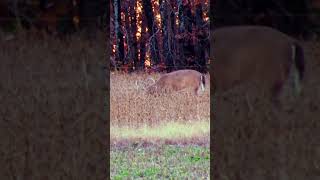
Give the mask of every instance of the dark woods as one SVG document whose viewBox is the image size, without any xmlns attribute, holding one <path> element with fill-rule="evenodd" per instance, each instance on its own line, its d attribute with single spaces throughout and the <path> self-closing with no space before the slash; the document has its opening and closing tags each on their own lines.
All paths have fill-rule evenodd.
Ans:
<svg viewBox="0 0 320 180">
<path fill-rule="evenodd" d="M 111 9 L 111 17 L 110 26 L 112 53 L 110 58 L 111 62 L 111 69 L 122 70 L 128 72 L 145 70 L 149 71 L 171 71 L 181 69 L 194 69 L 202 72 L 206 71 L 209 60 L 209 23 L 208 12 L 209 4 L 208 0 L 116 0 L 112 0 L 110 5 Z"/>
<path fill-rule="evenodd" d="M 77 32 L 81 30 L 85 30 L 86 34 L 90 36 L 96 34 L 92 31 L 95 29 L 99 29 L 103 30 L 108 24 L 107 17 L 108 3 L 104 0 L 94 0 L 96 1 L 88 0 L 2 0 L 0 3 L 0 27 L 2 31 L 13 33 L 22 29 L 30 30 L 34 30 L 37 32 L 44 32 L 51 35 L 57 35 L 60 37 Z"/>
<path fill-rule="evenodd" d="M 212 0 L 212 8 L 211 16 L 214 20 L 212 29 L 214 29 L 222 26 L 239 25 L 262 25 L 272 27 L 292 36 L 299 38 L 310 38 L 320 33 L 320 1 L 316 0 L 262 0 L 258 1 L 254 0 Z"/>
</svg>

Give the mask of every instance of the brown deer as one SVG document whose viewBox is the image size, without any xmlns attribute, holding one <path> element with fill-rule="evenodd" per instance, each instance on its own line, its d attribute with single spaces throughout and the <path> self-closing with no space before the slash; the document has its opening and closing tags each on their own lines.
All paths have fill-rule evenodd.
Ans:
<svg viewBox="0 0 320 180">
<path fill-rule="evenodd" d="M 186 70 L 180 70 L 165 74 L 160 77 L 158 81 L 154 82 L 154 84 L 153 84 L 147 88 L 147 93 L 152 94 L 167 92 L 179 91 L 181 90 L 190 88 L 194 91 L 195 95 L 199 95 L 200 90 L 204 92 L 205 84 L 205 76 L 199 72 L 198 71 L 185 69 Z"/>
<path fill-rule="evenodd" d="M 214 86 L 215 92 L 224 92 L 238 85 L 246 83 L 255 83 L 261 88 L 271 93 L 272 99 L 277 99 L 286 82 L 290 82 L 294 89 L 295 95 L 299 95 L 301 91 L 301 82 L 303 78 L 305 69 L 303 49 L 296 40 L 283 33 L 271 28 L 262 26 L 234 26 L 230 27 L 218 28 L 212 33 L 213 43 L 211 46 L 211 52 L 213 56 L 213 78 L 211 79 Z"/>
</svg>

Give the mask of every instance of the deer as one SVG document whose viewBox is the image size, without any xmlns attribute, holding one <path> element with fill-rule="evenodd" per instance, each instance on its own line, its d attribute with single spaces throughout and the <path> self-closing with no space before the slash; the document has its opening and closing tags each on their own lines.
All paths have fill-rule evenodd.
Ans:
<svg viewBox="0 0 320 180">
<path fill-rule="evenodd" d="M 283 102 L 291 106 L 291 103 L 287 101 L 288 99 L 281 100 L 280 96 L 288 90 L 293 93 L 293 97 L 298 97 L 302 90 L 301 86 L 305 73 L 305 65 L 304 52 L 302 47 L 297 40 L 277 30 L 270 27 L 260 26 L 248 26 L 231 26 L 218 28 L 212 32 L 212 42 L 210 50 L 213 58 L 212 68 L 211 85 L 215 94 L 225 93 L 233 89 L 237 86 L 254 84 L 254 92 L 264 92 L 265 97 L 270 103 L 271 110 L 279 109 L 284 110 Z M 278 152 L 278 158 L 281 163 L 277 168 L 280 179 L 289 179 L 289 173 L 284 165 L 287 160 L 286 154 L 288 149 L 285 144 L 286 136 L 279 136 L 276 141 L 279 147 Z M 270 118 L 269 112 L 268 116 L 270 120 L 278 122 L 280 126 L 285 125 L 282 119 L 275 116 Z M 226 119 L 220 118 L 215 119 L 216 124 Z M 252 107 L 247 99 L 249 111 L 252 111 Z M 245 86 L 246 91 L 250 89 Z"/>
<path fill-rule="evenodd" d="M 304 54 L 303 49 L 297 40 L 279 31 L 269 27 L 263 26 L 251 26 L 233 26 L 217 28 L 212 34 L 213 42 L 210 49 L 213 57 L 213 78 L 211 78 L 213 84 L 214 92 L 217 93 L 225 92 L 239 85 L 247 83 L 255 83 L 260 88 L 266 92 L 271 96 L 272 102 L 278 104 L 280 94 L 284 91 L 284 86 L 288 81 L 295 97 L 301 95 L 301 83 L 304 77 L 305 65 Z"/>
<path fill-rule="evenodd" d="M 195 95 L 199 95 L 201 90 L 203 92 L 205 89 L 205 84 L 206 84 L 204 75 L 197 71 L 188 69 L 183 69 L 185 70 L 179 70 L 164 74 L 156 81 L 152 80 L 155 82 L 153 84 L 146 88 L 147 93 L 150 94 L 157 94 L 175 92 L 185 89 L 189 89 L 193 90 L 194 94 Z"/>
</svg>

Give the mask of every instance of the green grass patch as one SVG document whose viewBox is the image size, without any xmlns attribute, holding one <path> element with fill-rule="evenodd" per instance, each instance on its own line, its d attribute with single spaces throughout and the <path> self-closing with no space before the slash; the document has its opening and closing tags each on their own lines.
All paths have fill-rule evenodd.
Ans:
<svg viewBox="0 0 320 180">
<path fill-rule="evenodd" d="M 132 146 L 125 148 L 115 148 L 111 149 L 111 163 L 111 179 L 175 179 L 209 179 L 210 157 L 209 147 L 197 146 L 161 145 L 163 146 L 136 147 Z"/>
<path fill-rule="evenodd" d="M 140 128 L 120 127 L 112 127 L 110 128 L 111 138 L 119 139 L 142 138 L 152 139 L 153 138 L 167 139 L 186 138 L 202 136 L 207 136 L 210 130 L 210 124 L 209 120 L 207 121 L 199 121 L 182 123 L 174 122 L 170 122 L 154 127 L 145 126 Z"/>
</svg>

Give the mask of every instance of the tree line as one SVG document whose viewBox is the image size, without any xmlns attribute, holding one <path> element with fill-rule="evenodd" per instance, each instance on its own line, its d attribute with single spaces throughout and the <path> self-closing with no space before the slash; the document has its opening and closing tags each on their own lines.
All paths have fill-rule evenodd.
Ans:
<svg viewBox="0 0 320 180">
<path fill-rule="evenodd" d="M 209 26 L 208 9 L 209 7 L 208 0 L 112 0 L 110 5 L 111 9 L 110 33 L 112 50 L 111 61 L 111 68 L 114 69 L 130 71 L 139 71 L 147 69 L 151 69 L 155 71 L 171 71 L 181 69 L 195 69 L 202 72 L 206 72 L 209 61 Z"/>
<path fill-rule="evenodd" d="M 285 33 L 298 38 L 304 38 L 304 39 L 320 35 L 320 0 L 246 0 L 212 0 L 211 16 L 214 20 L 212 29 L 224 26 L 249 24 L 252 25 L 261 25 L 273 27 Z"/>
<path fill-rule="evenodd" d="M 108 15 L 107 6 L 108 4 L 106 0 L 94 0 L 96 1 L 88 0 L 2 0 L 0 3 L 0 27 L 2 31 L 15 32 L 20 29 L 29 29 L 33 28 L 39 30 L 52 34 L 64 35 L 73 33 L 81 29 L 85 29 L 89 30 L 89 33 L 94 34 L 91 30 L 95 28 L 100 28 L 102 29 L 107 26 L 107 21 Z"/>
</svg>

